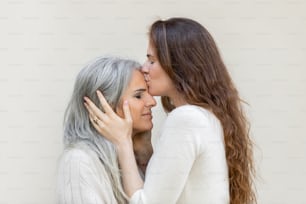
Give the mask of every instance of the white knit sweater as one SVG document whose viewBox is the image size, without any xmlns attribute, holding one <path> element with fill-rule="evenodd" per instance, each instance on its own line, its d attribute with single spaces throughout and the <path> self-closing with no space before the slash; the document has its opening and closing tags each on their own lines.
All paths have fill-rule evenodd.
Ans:
<svg viewBox="0 0 306 204">
<path fill-rule="evenodd" d="M 191 105 L 184 105 L 175 109 L 169 114 L 159 137 L 151 139 L 157 143 L 153 144 L 154 152 L 148 165 L 143 189 L 136 191 L 131 198 L 130 203 L 133 204 L 229 204 L 229 189 L 228 170 L 226 160 L 222 125 L 214 114 L 200 107 Z"/>
<path fill-rule="evenodd" d="M 57 204 L 117 204 L 112 189 L 109 177 L 107 175 L 105 168 L 99 160 L 98 155 L 87 145 L 85 143 L 79 142 L 71 148 L 66 148 L 60 159 L 58 168 L 57 195 Z"/>
</svg>

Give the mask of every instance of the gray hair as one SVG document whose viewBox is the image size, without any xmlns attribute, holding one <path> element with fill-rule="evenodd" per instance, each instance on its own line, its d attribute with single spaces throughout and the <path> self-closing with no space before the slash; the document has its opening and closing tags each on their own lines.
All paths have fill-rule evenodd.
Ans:
<svg viewBox="0 0 306 204">
<path fill-rule="evenodd" d="M 83 97 L 87 96 L 96 104 L 101 108 L 100 103 L 96 94 L 96 90 L 100 90 L 108 102 L 114 110 L 120 103 L 120 99 L 131 79 L 134 70 L 139 69 L 141 65 L 137 62 L 132 60 L 123 59 L 115 57 L 99 57 L 82 69 L 78 75 L 75 83 L 73 93 L 70 101 L 65 113 L 64 126 L 64 143 L 66 147 L 68 147 L 79 142 L 85 142 L 90 148 L 96 152 L 105 168 L 111 181 L 113 190 L 115 197 L 119 203 L 126 203 L 127 198 L 123 190 L 121 181 L 120 172 L 117 159 L 116 151 L 113 145 L 96 131 L 89 120 L 89 115 L 84 105 Z"/>
</svg>

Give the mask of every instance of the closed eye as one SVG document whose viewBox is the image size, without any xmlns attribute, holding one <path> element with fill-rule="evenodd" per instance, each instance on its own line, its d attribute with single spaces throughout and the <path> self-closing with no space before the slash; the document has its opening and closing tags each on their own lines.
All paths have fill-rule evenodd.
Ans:
<svg viewBox="0 0 306 204">
<path fill-rule="evenodd" d="M 147 91 L 145 90 L 147 89 L 137 89 L 134 94 L 134 97 L 138 99 L 141 99 L 143 95 L 143 92 Z"/>
<path fill-rule="evenodd" d="M 142 94 L 136 94 L 134 97 L 138 99 L 141 99 L 142 98 Z"/>
<path fill-rule="evenodd" d="M 154 63 L 154 59 L 153 61 L 154 57 L 150 54 L 148 54 L 146 55 L 148 60 L 150 64 L 153 64 Z"/>
</svg>

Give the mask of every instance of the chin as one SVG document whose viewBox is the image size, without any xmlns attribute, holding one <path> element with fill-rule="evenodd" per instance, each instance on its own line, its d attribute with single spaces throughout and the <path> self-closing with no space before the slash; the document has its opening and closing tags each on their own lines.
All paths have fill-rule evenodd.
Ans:
<svg viewBox="0 0 306 204">
<path fill-rule="evenodd" d="M 148 125 L 147 131 L 152 130 L 153 127 L 153 123 L 149 124 L 151 125 Z"/>
<path fill-rule="evenodd" d="M 149 124 L 147 125 L 143 125 L 145 126 L 135 128 L 134 131 L 134 132 L 138 132 L 138 133 L 152 130 L 153 126 L 153 124 Z"/>
</svg>

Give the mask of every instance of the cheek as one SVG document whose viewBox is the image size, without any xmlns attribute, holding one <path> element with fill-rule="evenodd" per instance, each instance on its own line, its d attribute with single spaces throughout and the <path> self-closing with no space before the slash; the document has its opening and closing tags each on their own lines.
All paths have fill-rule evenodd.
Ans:
<svg viewBox="0 0 306 204">
<path fill-rule="evenodd" d="M 136 121 L 140 119 L 141 115 L 143 110 L 144 104 L 143 102 L 133 102 L 135 103 L 130 103 L 130 110 L 133 121 Z"/>
<path fill-rule="evenodd" d="M 149 74 L 151 78 L 155 78 L 158 77 L 158 68 L 156 66 L 152 65 L 150 69 L 150 70 Z"/>
<path fill-rule="evenodd" d="M 160 82 L 162 86 L 163 85 L 167 84 L 168 78 L 167 74 L 159 67 L 157 66 L 155 67 L 154 67 L 150 73 L 150 78 L 154 80 L 157 84 L 156 84 L 157 86 Z"/>
</svg>

